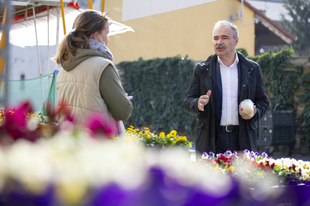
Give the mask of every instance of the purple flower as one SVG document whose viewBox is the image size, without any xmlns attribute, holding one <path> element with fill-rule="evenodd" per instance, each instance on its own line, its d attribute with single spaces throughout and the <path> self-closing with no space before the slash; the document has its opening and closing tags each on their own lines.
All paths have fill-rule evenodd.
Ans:
<svg viewBox="0 0 310 206">
<path fill-rule="evenodd" d="M 267 158 L 268 156 L 269 155 L 265 152 L 264 152 L 260 155 L 264 158 Z"/>
<path fill-rule="evenodd" d="M 253 152 L 252 151 L 249 155 L 249 157 L 252 158 L 250 159 L 255 158 L 255 153 Z"/>
<path fill-rule="evenodd" d="M 214 156 L 216 155 L 212 152 L 209 152 L 209 156 L 212 158 L 216 157 Z"/>
<path fill-rule="evenodd" d="M 238 158 L 237 152 L 235 151 L 233 151 L 232 156 L 236 158 Z"/>
<path fill-rule="evenodd" d="M 205 152 L 203 152 L 203 157 L 204 155 L 207 159 L 209 155 Z"/>
<path fill-rule="evenodd" d="M 251 152 L 247 149 L 245 149 L 244 152 L 245 154 L 249 154 L 247 153 Z"/>
<path fill-rule="evenodd" d="M 229 150 L 228 150 L 223 154 L 227 157 L 231 157 L 232 156 L 232 152 Z"/>
</svg>

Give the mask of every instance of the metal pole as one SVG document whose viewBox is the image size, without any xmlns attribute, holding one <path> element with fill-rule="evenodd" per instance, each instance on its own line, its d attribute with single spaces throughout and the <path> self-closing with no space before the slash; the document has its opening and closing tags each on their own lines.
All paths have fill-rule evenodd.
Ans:
<svg viewBox="0 0 310 206">
<path fill-rule="evenodd" d="M 50 52 L 49 37 L 49 6 L 47 6 L 47 42 L 48 40 L 47 44 L 48 42 L 47 47 L 47 57 L 48 57 L 47 62 L 48 64 L 47 63 L 48 69 L 48 92 L 50 89 L 50 60 L 49 62 L 50 56 Z"/>
<path fill-rule="evenodd" d="M 56 10 L 57 14 L 57 21 L 56 36 L 56 42 L 55 49 L 57 50 L 58 49 L 59 39 L 59 7 L 57 7 L 57 12 Z M 53 70 L 57 70 L 57 64 L 55 61 L 55 69 Z"/>
<path fill-rule="evenodd" d="M 63 0 L 60 0 L 61 8 L 62 17 L 63 25 L 64 35 L 66 35 L 66 29 L 65 22 L 64 7 Z"/>
<path fill-rule="evenodd" d="M 7 46 L 6 42 L 6 38 L 8 37 L 6 33 L 5 34 L 5 30 L 4 28 L 4 32 L 2 32 L 2 35 L 0 41 L 0 46 L 1 50 L 5 50 Z M 6 58 L 5 57 L 6 56 L 4 53 L 4 57 L 1 57 L 0 58 L 0 74 L 2 75 L 4 74 L 5 66 L 5 62 Z M 3 24 L 5 28 L 5 26 L 6 25 L 8 21 L 7 20 L 7 11 L 8 7 L 5 7 L 4 12 L 2 23 L 2 26 Z M 2 82 L 0 79 L 0 92 L 1 90 Z"/>
<path fill-rule="evenodd" d="M 105 8 L 105 0 L 102 0 L 101 9 L 102 14 L 103 13 Z"/>
<path fill-rule="evenodd" d="M 8 1 L 0 1 L 0 6 L 1 8 L 5 8 L 4 13 L 2 25 L 3 25 L 2 35 L 1 42 L 1 48 L 0 48 L 3 52 L 2 63 L 1 69 L 2 67 L 2 72 L 0 73 L 1 81 L 4 81 L 4 92 L 3 99 L 0 99 L 0 105 L 4 104 L 3 105 L 4 109 L 7 113 L 8 108 L 9 90 L 9 81 L 8 83 L 9 77 L 9 71 L 10 73 L 9 66 L 9 33 L 11 22 L 10 20 L 11 16 L 11 0 L 6 0 Z"/>
<path fill-rule="evenodd" d="M 43 86 L 42 77 L 42 73 L 41 66 L 40 57 L 38 45 L 38 39 L 37 34 L 36 21 L 35 6 L 33 6 L 33 10 L 34 24 L 35 29 L 36 43 L 37 52 L 38 62 L 40 77 L 41 86 L 42 100 L 42 104 L 44 107 L 44 98 L 45 100 L 44 95 Z"/>
<path fill-rule="evenodd" d="M 6 17 L 7 21 L 6 24 L 7 28 L 3 30 L 6 37 L 4 43 L 5 41 L 5 47 L 6 51 L 5 58 L 5 66 L 4 79 L 6 80 L 5 83 L 5 92 L 4 107 L 6 112 L 9 108 L 8 102 L 9 104 L 9 72 L 10 74 L 9 65 L 9 55 L 10 51 L 9 42 L 9 34 L 10 26 L 11 24 L 9 19 L 11 18 L 11 0 L 8 0 L 7 2 L 6 9 L 7 7 Z"/>
<path fill-rule="evenodd" d="M 92 9 L 92 6 L 93 2 L 94 1 L 90 0 L 88 2 L 88 9 Z"/>
</svg>

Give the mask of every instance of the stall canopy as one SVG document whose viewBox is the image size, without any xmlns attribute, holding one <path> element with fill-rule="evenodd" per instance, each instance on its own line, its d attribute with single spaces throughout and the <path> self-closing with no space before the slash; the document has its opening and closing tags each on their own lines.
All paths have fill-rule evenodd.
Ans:
<svg viewBox="0 0 310 206">
<path fill-rule="evenodd" d="M 10 43 L 14 45 L 22 47 L 27 46 L 33 46 L 37 44 L 35 36 L 38 35 L 38 45 L 54 45 L 58 43 L 63 39 L 64 35 L 63 21 L 61 15 L 60 1 L 51 1 L 53 0 L 45 1 L 42 0 L 38 1 L 30 0 L 26 1 L 20 0 L 16 0 L 12 2 L 13 10 L 14 18 L 13 16 L 10 32 Z M 75 17 L 82 11 L 76 2 L 71 0 L 64 0 L 65 29 L 67 34 L 71 30 Z M 135 32 L 132 28 L 121 23 L 111 20 L 110 23 L 110 36 L 130 31 Z M 33 6 L 35 11 L 33 13 Z"/>
</svg>

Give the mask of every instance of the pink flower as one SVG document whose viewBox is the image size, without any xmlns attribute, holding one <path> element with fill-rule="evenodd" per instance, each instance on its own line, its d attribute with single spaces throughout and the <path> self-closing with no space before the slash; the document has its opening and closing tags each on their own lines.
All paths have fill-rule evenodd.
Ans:
<svg viewBox="0 0 310 206">
<path fill-rule="evenodd" d="M 120 132 L 119 123 L 118 121 L 105 114 L 104 114 L 94 113 L 96 114 L 89 115 L 85 122 L 85 127 L 89 129 L 91 131 L 91 135 L 94 137 L 101 134 L 109 138 L 119 135 Z"/>
<path fill-rule="evenodd" d="M 21 103 L 21 105 L 16 109 L 12 109 L 11 111 L 13 112 L 6 112 L 5 115 L 5 119 L 4 123 L 0 128 L 0 132 L 1 134 L 5 133 L 4 134 L 3 136 L 7 136 L 15 140 L 22 138 L 27 139 L 31 141 L 35 141 L 38 137 L 38 130 L 30 131 L 27 126 L 27 118 L 26 118 L 28 113 L 32 113 L 32 108 L 29 102 L 30 101 L 28 101 Z"/>
</svg>

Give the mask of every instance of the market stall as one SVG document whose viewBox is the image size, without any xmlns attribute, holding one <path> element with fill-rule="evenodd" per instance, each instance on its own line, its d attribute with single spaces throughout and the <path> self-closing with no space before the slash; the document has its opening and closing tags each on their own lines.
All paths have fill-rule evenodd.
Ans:
<svg viewBox="0 0 310 206">
<path fill-rule="evenodd" d="M 59 43 L 63 38 L 72 28 L 75 17 L 82 11 L 74 0 L 63 0 L 63 4 L 60 0 L 31 0 L 27 1 L 19 0 L 15 0 L 11 2 L 14 9 L 11 26 L 9 34 L 9 42 L 14 51 L 11 55 L 10 69 L 12 78 L 9 77 L 11 87 L 15 91 L 9 93 L 8 100 L 9 105 L 15 104 L 25 99 L 30 99 L 35 106 L 37 111 L 41 111 L 42 107 L 47 99 L 54 76 L 54 71 L 60 68 L 57 64 L 50 60 L 54 55 Z M 133 29 L 121 23 L 111 20 L 110 29 L 110 35 L 115 35 L 129 31 L 133 31 Z M 19 74 L 22 67 L 27 69 L 26 74 L 24 70 L 24 75 Z"/>
</svg>

